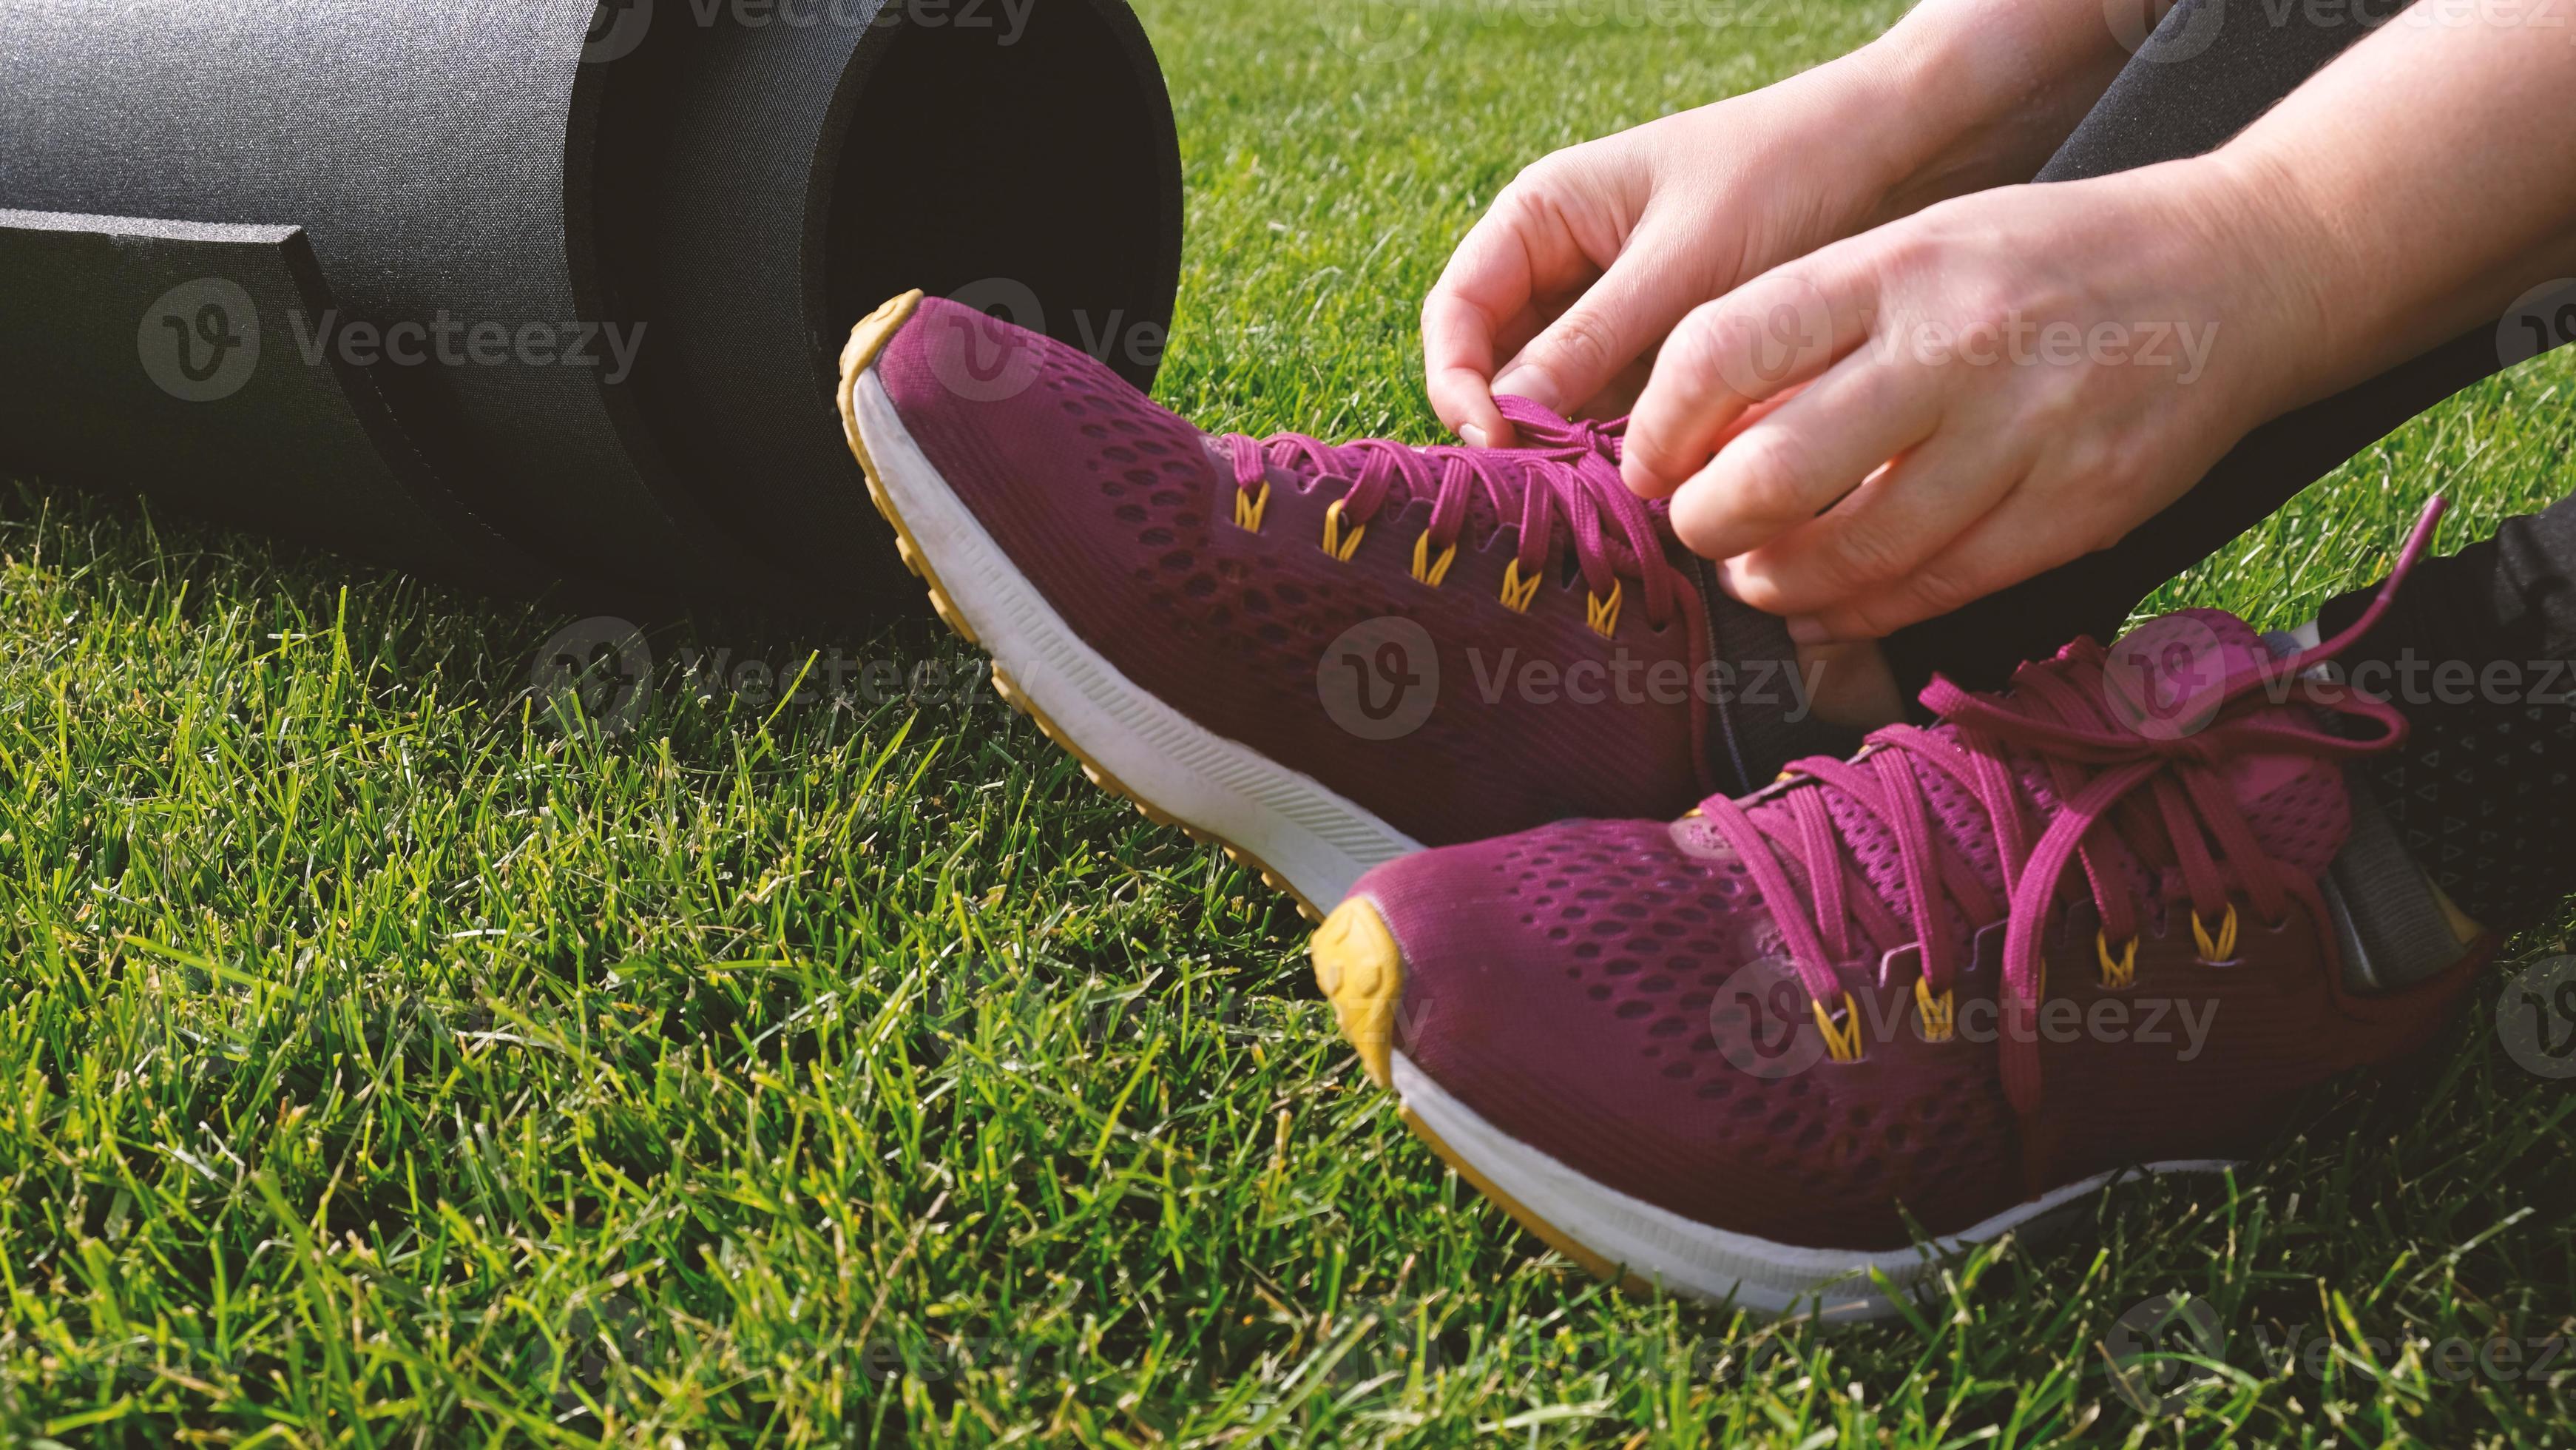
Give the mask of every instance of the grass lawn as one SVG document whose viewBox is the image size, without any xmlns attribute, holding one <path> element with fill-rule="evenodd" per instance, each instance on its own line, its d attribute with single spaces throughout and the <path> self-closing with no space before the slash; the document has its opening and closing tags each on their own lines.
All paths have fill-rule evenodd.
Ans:
<svg viewBox="0 0 2576 1450">
<path fill-rule="evenodd" d="M 1356 1442 L 1560 1444 L 2565 1443 L 2576 1308 L 2568 1090 L 2516 1067 L 2493 1030 L 2503 974 L 2422 1070 L 2324 1093 L 2272 1161 L 2235 1176 L 2119 1189 L 2064 1238 L 1982 1254 L 1916 1319 L 1834 1332 L 1620 1295 L 1548 1252 L 1440 1168 L 1357 1076 L 1307 978 L 1296 912 L 1219 857 L 1109 801 L 976 681 L 972 654 L 921 626 L 836 640 L 710 622 L 654 632 L 661 685 L 636 729 L 612 737 L 565 730 L 524 699 L 532 658 L 564 616 L 470 599 L 30 480 L 0 489 L 0 1438 L 13 1443 L 307 1445 Z M 1454 238 L 1519 165 L 1558 145 L 1780 77 L 1865 39 L 1900 6 L 1729 0 L 1585 26 L 1469 0 L 1384 30 L 1347 6 L 1278 0 L 1145 0 L 1178 103 L 1192 198 L 1188 272 L 1162 396 L 1212 427 L 1433 435 L 1417 376 L 1414 310 Z M 2453 546 L 2565 488 L 2576 365 L 2528 366 L 2412 425 L 2155 602 L 2215 602 L 2278 625 L 2381 570 L 2429 485 L 2454 494 Z M 2223 1373 L 2167 1363 L 2142 1412 L 2108 1371 L 2123 1315 L 2168 1293 L 2200 1299 Z M 746 662 L 792 675 L 816 654 L 887 662 L 836 703 L 699 685 Z M 2565 924 L 2512 944 L 2515 963 L 2567 950 Z"/>
</svg>

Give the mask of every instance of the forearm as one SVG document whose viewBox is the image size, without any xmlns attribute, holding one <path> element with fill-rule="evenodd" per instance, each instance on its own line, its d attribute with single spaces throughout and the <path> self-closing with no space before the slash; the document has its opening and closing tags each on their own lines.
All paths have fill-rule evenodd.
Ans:
<svg viewBox="0 0 2576 1450">
<path fill-rule="evenodd" d="M 2491 325 L 2532 284 L 2576 272 L 2576 49 L 2565 30 L 2475 20 L 2437 2 L 2402 15 L 2333 64 L 2208 160 L 2210 175 L 2271 268 L 2304 337 L 2304 364 L 2282 406 L 2295 406 L 2340 391 L 2481 324 Z"/>
<path fill-rule="evenodd" d="M 2099 0 L 1925 0 L 1882 36 L 1849 58 L 1852 82 L 1872 91 L 1873 112 L 1885 126 L 1872 135 L 1891 184 L 1886 204 L 1872 224 L 1894 219 L 1950 197 L 2031 180 L 2098 99 L 2128 58 Z"/>
</svg>

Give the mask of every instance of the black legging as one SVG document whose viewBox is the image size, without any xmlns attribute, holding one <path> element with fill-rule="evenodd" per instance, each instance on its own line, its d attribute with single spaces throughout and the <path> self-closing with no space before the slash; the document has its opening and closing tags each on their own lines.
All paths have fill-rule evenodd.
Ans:
<svg viewBox="0 0 2576 1450">
<path fill-rule="evenodd" d="M 2474 916 L 2508 930 L 2530 924 L 2576 887 L 2576 670 L 2531 664 L 2576 661 L 2576 499 L 2504 523 L 2493 538 L 2422 564 L 2386 620 L 2346 656 L 2346 666 L 2378 665 L 2380 680 L 2416 679 L 2418 687 L 2391 690 L 2413 729 L 2405 749 L 2365 764 L 2361 774 L 2416 861 Z M 1937 670 L 1970 687 L 1998 688 L 2022 659 L 2046 656 L 2076 633 L 2108 640 L 2145 595 L 2268 515 L 2294 495 L 2410 418 L 2507 364 L 2494 324 L 2451 341 L 2346 392 L 2283 416 L 2251 432 L 2188 493 L 2109 550 L 2090 555 L 1887 640 L 1888 657 L 1909 697 Z M 2230 139 L 2349 46 L 2404 8 L 2403 3 L 2357 4 L 2320 15 L 2319 7 L 2222 0 L 2181 0 L 2036 179 L 2069 181 L 2204 153 Z M 2511 692 L 2424 690 L 2431 664 L 2476 675 L 2498 661 L 2523 671 Z M 2507 335 L 2539 351 L 2570 341 L 2576 289 L 2550 299 L 2543 332 Z M 2359 616 L 2366 591 L 2329 602 L 2319 622 L 2329 636 Z"/>
<path fill-rule="evenodd" d="M 2420 412 L 2503 368 L 2495 328 L 2485 326 L 2350 390 L 2283 416 L 2250 433 L 2187 494 L 2108 550 L 2086 556 L 1950 614 L 1900 631 L 1884 647 L 1908 698 L 1936 671 L 1972 688 L 1998 688 L 2022 659 L 2045 657 L 2077 633 L 2108 640 L 2145 595 L 2275 511 L 2281 504 Z M 2083 179 L 2204 153 L 2226 142 L 2403 5 L 2281 6 L 2244 0 L 2181 0 L 2036 179 L 2042 182 Z M 2489 599 L 2507 616 L 2553 621 L 2556 646 L 2523 656 L 2576 657 L 2576 610 L 2565 588 L 2576 524 L 2563 505 L 2543 516 L 2506 523 L 2497 540 L 2427 567 L 2409 594 L 2446 600 Z"/>
</svg>

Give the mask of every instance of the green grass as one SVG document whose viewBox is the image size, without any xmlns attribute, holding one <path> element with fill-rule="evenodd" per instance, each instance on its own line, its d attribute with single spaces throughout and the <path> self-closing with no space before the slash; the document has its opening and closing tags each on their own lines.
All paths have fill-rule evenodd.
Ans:
<svg viewBox="0 0 2576 1450">
<path fill-rule="evenodd" d="M 2067 1239 L 1981 1254 L 1914 1320 L 1832 1332 L 1619 1295 L 1544 1250 L 1442 1170 L 1356 1077 L 1304 975 L 1295 913 L 1225 862 L 1101 797 L 1025 723 L 955 681 L 973 658 L 922 629 L 852 639 L 788 638 L 707 622 L 654 635 L 665 683 L 637 730 L 609 738 L 563 729 L 524 697 L 536 647 L 564 623 L 29 481 L 0 494 L 0 1436 L 14 1443 L 310 1445 L 1361 1442 L 1558 1444 L 2559 1443 L 2572 1412 L 2568 1361 L 2447 1380 L 2431 1345 L 2576 1335 L 2568 1093 L 2513 1066 L 2492 1032 L 2495 985 L 2422 1070 L 2323 1094 L 2275 1159 L 2234 1177 L 2120 1189 Z M 1725 29 L 1542 25 L 1490 6 L 1452 5 L 1412 61 L 1356 65 L 1329 38 L 1351 12 L 1273 0 L 1154 0 L 1142 8 L 1171 70 L 1192 188 L 1189 268 L 1162 396 L 1216 427 L 1430 435 L 1411 319 L 1450 242 L 1517 166 L 1556 145 L 1784 75 L 1873 34 L 1899 7 L 1774 0 Z M 2563 489 L 2576 367 L 2557 359 L 2497 381 L 2411 426 L 2165 594 L 2284 623 L 2381 570 L 2429 480 L 2459 500 L 2453 544 Z M 2202 1297 L 2227 1337 L 2229 1375 L 2149 1418 L 2115 1390 L 2102 1346 L 2122 1313 L 2167 1292 Z M 666 664 L 698 648 L 794 670 L 818 650 L 946 672 L 919 696 L 788 703 L 688 687 Z M 2566 949 L 2565 924 L 2513 944 L 2516 961 Z"/>
</svg>

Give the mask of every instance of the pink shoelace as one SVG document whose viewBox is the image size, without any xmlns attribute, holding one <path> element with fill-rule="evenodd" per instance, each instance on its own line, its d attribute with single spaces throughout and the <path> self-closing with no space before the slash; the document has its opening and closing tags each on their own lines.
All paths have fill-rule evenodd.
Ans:
<svg viewBox="0 0 2576 1450">
<path fill-rule="evenodd" d="M 2180 872 L 2198 923 L 2219 921 L 2240 890 L 2267 924 L 2282 921 L 2291 909 L 2289 872 L 2265 854 L 2222 772 L 2229 761 L 2258 754 L 2344 759 L 2390 750 L 2404 739 L 2405 720 L 2392 706 L 2302 676 L 2307 669 L 2338 654 L 2378 621 L 2428 547 L 2444 504 L 2429 503 L 2373 604 L 2350 629 L 2310 650 L 2229 671 L 2206 727 L 2168 739 L 2142 733 L 2109 704 L 2104 647 L 2082 638 L 2048 661 L 2023 665 L 2007 695 L 1973 695 L 1938 677 L 1920 698 L 1944 723 L 1929 729 L 1900 724 L 1878 731 L 1849 762 L 1818 757 L 1795 761 L 1780 786 L 1740 802 L 1716 797 L 1701 810 L 1745 866 L 1772 912 L 1799 975 L 1825 1024 L 1846 995 L 1834 967 L 1860 959 L 1861 938 L 1881 953 L 1919 946 L 1922 996 L 1947 994 L 1974 948 L 1973 933 L 2006 922 L 2001 989 L 2003 1086 L 2015 1110 L 2026 1117 L 2038 1106 L 2040 1075 L 2033 1024 L 2044 989 L 2042 935 L 2078 863 L 2099 913 L 2106 967 L 2118 942 L 2134 943 L 2141 922 L 2119 870 L 2139 839 Z M 1952 780 L 1981 806 L 2001 865 L 2002 901 L 1950 841 L 1931 827 L 1917 766 Z M 1894 842 L 1912 923 L 1869 887 L 1821 796 L 1831 789 L 1884 825 Z M 2380 723 L 2378 739 L 2346 740 L 2306 710 L 2270 708 L 2288 702 Z M 2031 798 L 2015 760 L 2038 764 L 2056 798 L 2053 808 Z M 1796 865 L 1803 890 L 1782 861 Z"/>
<path fill-rule="evenodd" d="M 1622 575 L 1643 583 L 1649 623 L 1659 627 L 1672 618 L 1676 580 L 1651 509 L 1626 487 L 1618 468 L 1625 419 L 1608 423 L 1568 420 L 1537 404 L 1508 396 L 1496 402 L 1523 440 L 1514 449 L 1478 449 L 1454 445 L 1416 447 L 1376 438 L 1332 446 L 1302 434 L 1282 433 L 1265 439 L 1228 435 L 1237 485 L 1248 499 L 1264 496 L 1271 466 L 1349 485 L 1340 505 L 1346 527 L 1367 527 L 1402 484 L 1406 497 L 1434 501 L 1425 537 L 1431 555 L 1456 547 L 1467 525 L 1471 497 L 1480 489 L 1498 519 L 1518 524 L 1517 568 L 1523 578 L 1536 579 L 1548 564 L 1560 526 L 1571 536 L 1581 574 L 1596 600 L 1612 597 Z"/>
</svg>

